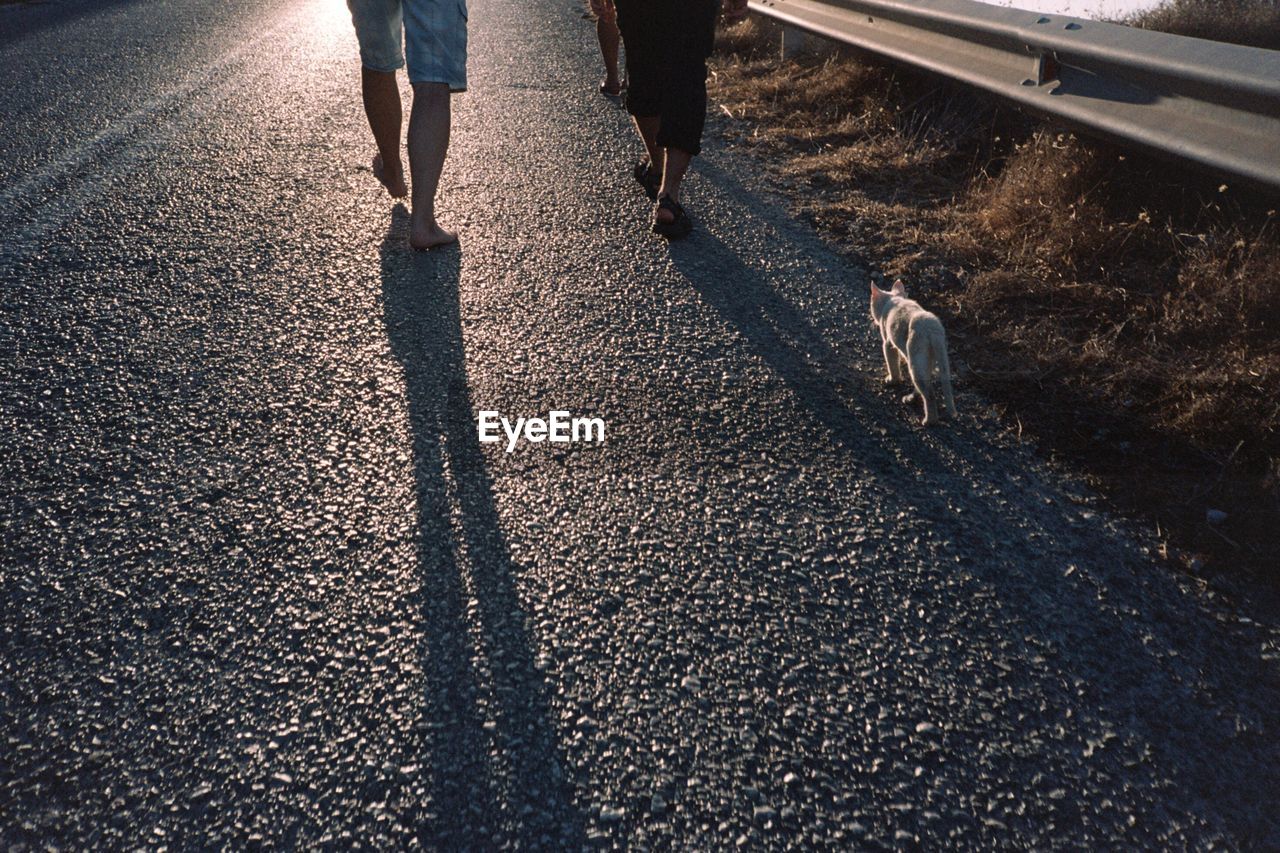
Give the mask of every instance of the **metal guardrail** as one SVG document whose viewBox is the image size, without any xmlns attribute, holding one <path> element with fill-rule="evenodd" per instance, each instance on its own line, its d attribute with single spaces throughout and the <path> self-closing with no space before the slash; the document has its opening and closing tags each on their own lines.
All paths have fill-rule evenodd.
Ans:
<svg viewBox="0 0 1280 853">
<path fill-rule="evenodd" d="M 1050 14 L 1043 14 L 960 0 L 750 0 L 751 10 L 794 27 L 982 88 L 1026 107 L 1126 143 L 1191 160 L 1218 172 L 1280 190 L 1280 51 L 1238 46 Z"/>
</svg>

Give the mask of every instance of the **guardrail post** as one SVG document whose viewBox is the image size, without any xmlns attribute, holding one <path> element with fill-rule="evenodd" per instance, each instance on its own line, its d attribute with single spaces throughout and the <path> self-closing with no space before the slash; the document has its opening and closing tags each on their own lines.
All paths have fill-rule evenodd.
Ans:
<svg viewBox="0 0 1280 853">
<path fill-rule="evenodd" d="M 803 30 L 789 26 L 782 26 L 781 56 L 784 60 L 794 58 L 801 54 L 812 50 L 814 46 L 814 37 Z"/>
</svg>

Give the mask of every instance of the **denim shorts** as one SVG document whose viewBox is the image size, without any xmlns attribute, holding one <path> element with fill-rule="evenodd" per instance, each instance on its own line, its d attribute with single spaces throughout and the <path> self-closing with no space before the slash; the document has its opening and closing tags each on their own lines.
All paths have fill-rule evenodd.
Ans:
<svg viewBox="0 0 1280 853">
<path fill-rule="evenodd" d="M 467 11 L 466 0 L 347 0 L 358 41 L 363 66 L 373 71 L 392 72 L 406 65 L 406 56 L 410 83 L 446 83 L 454 93 L 466 90 Z"/>
</svg>

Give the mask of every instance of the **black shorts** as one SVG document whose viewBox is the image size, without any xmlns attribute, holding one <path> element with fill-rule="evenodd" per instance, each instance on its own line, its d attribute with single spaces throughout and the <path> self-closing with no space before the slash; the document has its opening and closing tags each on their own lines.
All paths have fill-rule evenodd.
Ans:
<svg viewBox="0 0 1280 853">
<path fill-rule="evenodd" d="M 716 21 L 719 11 L 719 0 L 615 0 L 619 28 L 625 45 L 628 85 L 626 105 L 631 115 L 661 119 L 657 144 L 699 154 L 706 111 L 706 60 L 713 49 Z"/>
</svg>

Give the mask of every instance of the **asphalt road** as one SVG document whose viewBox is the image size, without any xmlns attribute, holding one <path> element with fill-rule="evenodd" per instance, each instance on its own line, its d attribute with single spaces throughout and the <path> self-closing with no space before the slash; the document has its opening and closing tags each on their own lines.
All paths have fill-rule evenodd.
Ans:
<svg viewBox="0 0 1280 853">
<path fill-rule="evenodd" d="M 1174 574 L 1151 556 L 1154 539 L 1109 515 L 1083 487 L 1007 436 L 962 386 L 957 424 L 926 434 L 915 411 L 879 386 L 861 271 L 827 251 L 714 133 L 687 191 L 699 232 L 672 248 L 646 233 L 647 208 L 627 172 L 636 150 L 621 113 L 597 95 L 593 36 L 575 0 L 472 0 L 470 92 L 458 98 L 441 210 L 463 232 L 461 248 L 421 255 L 406 249 L 406 221 L 374 184 L 357 88 L 354 37 L 338 0 L 124 0 L 0 5 L 0 585 L 0 837 L 9 847 L 378 846 L 670 849 L 899 847 L 1280 848 L 1280 633 L 1272 616 Z M 606 420 L 604 444 L 481 445 L 474 417 L 481 408 L 524 417 L 561 409 Z"/>
</svg>

